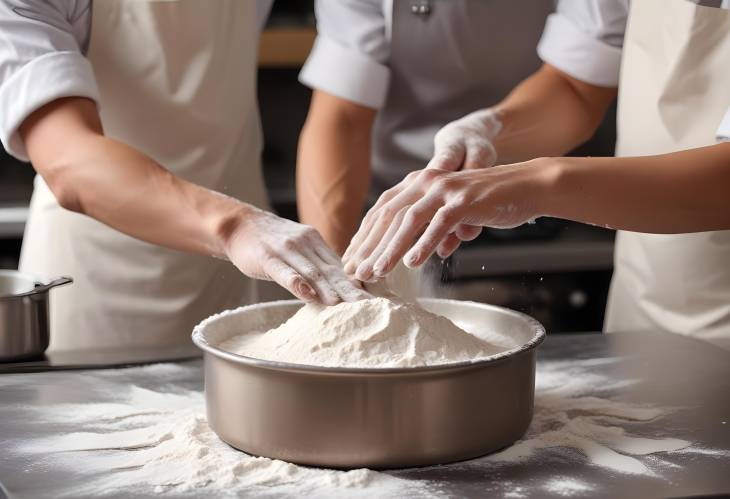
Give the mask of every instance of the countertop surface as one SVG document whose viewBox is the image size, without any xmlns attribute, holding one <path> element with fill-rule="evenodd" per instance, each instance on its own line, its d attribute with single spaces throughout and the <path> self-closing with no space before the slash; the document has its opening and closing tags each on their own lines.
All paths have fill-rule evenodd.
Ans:
<svg viewBox="0 0 730 499">
<path fill-rule="evenodd" d="M 503 454 L 450 465 L 387 472 L 411 485 L 394 496 L 432 497 L 681 497 L 730 493 L 730 353 L 706 343 L 666 333 L 627 333 L 623 334 L 550 335 L 539 349 L 535 421 L 519 448 L 550 441 L 550 431 L 589 420 L 614 429 L 603 435 L 617 445 L 572 447 L 570 442 L 586 442 L 579 432 L 518 459 Z M 148 367 L 106 370 L 62 371 L 0 375 L 0 480 L 11 498 L 80 497 L 77 486 L 115 473 L 115 480 L 106 480 L 103 490 L 87 494 L 115 497 L 191 497 L 229 495 L 278 497 L 286 493 L 263 484 L 236 492 L 235 488 L 197 490 L 186 493 L 160 489 L 137 479 L 133 484 L 124 481 L 130 470 L 107 470 L 82 464 L 95 456 L 87 451 L 63 460 L 58 452 L 43 451 L 47 443 L 76 432 L 88 431 L 78 413 L 54 422 L 50 416 L 66 408 L 88 407 L 90 412 L 118 402 L 120 394 L 133 387 L 159 394 L 193 393 L 202 390 L 202 361 L 169 363 L 158 370 Z M 307 495 L 335 497 L 381 495 L 373 489 L 328 490 L 321 488 Z M 620 409 L 663 408 L 663 415 L 638 421 L 624 418 Z M 642 471 L 621 471 L 605 463 L 605 456 L 623 458 L 628 455 Z M 640 449 L 662 441 L 670 448 L 683 439 L 688 444 L 683 448 L 643 455 Z M 101 447 L 104 457 L 120 449 Z M 555 428 L 533 428 L 544 424 Z"/>
</svg>

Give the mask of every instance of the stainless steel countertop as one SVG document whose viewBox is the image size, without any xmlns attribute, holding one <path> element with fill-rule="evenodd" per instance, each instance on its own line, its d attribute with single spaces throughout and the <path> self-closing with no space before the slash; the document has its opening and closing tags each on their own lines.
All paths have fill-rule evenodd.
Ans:
<svg viewBox="0 0 730 499">
<path fill-rule="evenodd" d="M 0 374 L 25 373 L 59 370 L 81 370 L 125 367 L 146 364 L 153 362 L 173 362 L 193 359 L 202 357 L 202 352 L 191 343 L 187 344 L 168 346 L 151 346 L 131 348 L 113 348 L 70 351 L 58 351 L 50 352 L 38 358 L 22 360 L 18 362 L 0 363 Z"/>
<path fill-rule="evenodd" d="M 618 399 L 678 409 L 655 423 L 649 423 L 646 431 L 669 432 L 679 438 L 688 438 L 698 446 L 730 451 L 730 353 L 702 342 L 666 333 L 613 334 L 549 335 L 539 352 L 538 371 L 543 363 L 558 361 L 587 361 L 591 368 L 618 381 L 641 379 L 640 383 L 628 384 L 615 395 Z M 503 464 L 496 468 L 474 461 L 445 466 L 395 471 L 395 475 L 417 481 L 426 480 L 438 482 L 439 497 L 468 497 L 503 496 L 519 487 L 520 497 L 549 497 L 551 493 L 547 483 L 556 477 L 572 477 L 592 485 L 591 497 L 678 497 L 730 493 L 730 463 L 727 457 L 679 453 L 662 454 L 662 460 L 672 465 L 662 468 L 661 476 L 628 475 L 612 473 L 590 464 L 577 453 L 540 461 L 539 465 L 530 461 Z M 94 375 L 96 371 L 8 374 L 0 376 L 0 460 L 0 479 L 13 498 L 56 497 L 76 482 L 84 479 L 83 469 L 73 473 L 51 467 L 34 467 L 28 456 L 17 453 L 9 443 L 12 439 L 38 438 L 55 434 L 59 430 L 40 424 L 33 416 L 37 411 L 22 410 L 24 406 L 49 407 L 55 404 L 107 401 L 109 390 L 134 384 L 158 391 L 174 391 L 184 389 L 202 390 L 202 362 L 179 362 L 175 377 L 152 379 L 139 369 L 117 370 L 113 376 Z M 129 493 L 109 491 L 109 497 L 130 497 Z M 150 490 L 139 497 L 157 497 L 156 492 Z M 616 359 L 613 363 L 600 362 L 604 358 Z M 175 497 L 167 492 L 164 497 Z"/>
</svg>

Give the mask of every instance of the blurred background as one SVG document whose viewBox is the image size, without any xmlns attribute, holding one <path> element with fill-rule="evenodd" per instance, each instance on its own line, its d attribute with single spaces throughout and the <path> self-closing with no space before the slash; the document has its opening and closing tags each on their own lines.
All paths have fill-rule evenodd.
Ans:
<svg viewBox="0 0 730 499">
<path fill-rule="evenodd" d="M 430 270 L 437 275 L 441 295 L 496 304 L 527 312 L 542 322 L 550 332 L 599 331 L 602 325 L 604 308 L 612 269 L 614 231 L 552 219 L 539 219 L 536 223 L 510 230 L 486 230 L 477 240 L 464 246 L 447 262 L 433 261 Z M 311 90 L 297 82 L 297 75 L 308 54 L 316 34 L 312 0 L 277 0 L 260 43 L 259 100 L 265 139 L 263 165 L 269 196 L 277 214 L 296 220 L 295 175 L 297 140 L 308 109 Z M 32 167 L 15 160 L 0 150 L 0 268 L 16 268 L 34 175 Z M 615 110 L 611 111 L 594 137 L 572 155 L 613 155 L 615 140 Z M 273 287 L 268 293 L 270 299 L 278 296 Z M 525 75 L 514 75 L 515 84 Z M 520 2 L 514 2 L 514 9 L 520 9 Z M 535 54 L 535 69 L 540 65 Z M 496 100 L 504 96 L 492 96 Z"/>
</svg>

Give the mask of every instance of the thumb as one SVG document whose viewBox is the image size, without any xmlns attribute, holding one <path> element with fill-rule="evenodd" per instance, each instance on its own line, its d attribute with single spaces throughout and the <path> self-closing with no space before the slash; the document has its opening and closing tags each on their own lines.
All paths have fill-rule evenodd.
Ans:
<svg viewBox="0 0 730 499">
<path fill-rule="evenodd" d="M 463 142 L 455 142 L 444 146 L 436 144 L 434 155 L 427 165 L 427 168 L 435 168 L 444 170 L 455 171 L 460 170 L 465 159 L 466 155 L 466 148 Z"/>
</svg>

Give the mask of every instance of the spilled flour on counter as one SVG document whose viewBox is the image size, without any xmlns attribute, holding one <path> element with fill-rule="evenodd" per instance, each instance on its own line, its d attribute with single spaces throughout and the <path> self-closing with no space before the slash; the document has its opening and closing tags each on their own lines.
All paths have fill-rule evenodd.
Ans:
<svg viewBox="0 0 730 499">
<path fill-rule="evenodd" d="M 273 497 L 287 496 L 320 498 L 359 497 L 430 497 L 428 483 L 412 481 L 365 469 L 348 471 L 330 470 L 299 466 L 279 460 L 251 456 L 236 450 L 221 441 L 207 424 L 203 393 L 196 391 L 173 393 L 162 393 L 135 386 L 119 388 L 125 393 L 118 402 L 99 404 L 61 404 L 38 410 L 37 416 L 44 420 L 44 424 L 80 427 L 85 429 L 19 444 L 20 450 L 38 459 L 41 467 L 61 465 L 76 474 L 82 470 L 85 476 L 73 490 L 59 492 L 53 497 L 80 497 L 138 493 L 173 494 L 177 497 L 224 496 L 257 495 Z M 159 365 L 147 368 L 153 377 Z"/>
<path fill-rule="evenodd" d="M 502 345 L 510 340 L 504 339 L 501 345 L 489 342 L 465 331 L 446 318 L 427 311 L 415 304 L 378 297 L 354 302 L 344 302 L 330 307 L 314 304 L 305 305 L 281 326 L 264 333 L 244 333 L 229 339 L 218 345 L 221 349 L 254 358 L 308 365 L 340 367 L 411 367 L 451 363 L 477 360 L 510 349 Z"/>
<path fill-rule="evenodd" d="M 592 464 L 620 473 L 654 475 L 652 469 L 639 457 L 685 449 L 691 447 L 691 442 L 669 436 L 642 436 L 632 433 L 631 429 L 640 432 L 642 423 L 656 421 L 671 410 L 666 408 L 644 406 L 592 395 L 597 391 L 612 391 L 634 384 L 636 380 L 610 382 L 609 378 L 594 374 L 580 364 L 596 365 L 599 361 L 554 362 L 541 365 L 536 378 L 535 414 L 526 436 L 515 444 L 500 452 L 484 458 L 493 462 L 518 462 L 539 458 L 541 450 L 562 449 L 573 449 L 584 455 Z M 616 359 L 599 359 L 607 364 Z"/>
<path fill-rule="evenodd" d="M 107 385 L 104 393 L 113 398 L 113 403 L 25 405 L 22 413 L 40 429 L 51 428 L 54 435 L 11 442 L 10 451 L 42 469 L 65 469 L 81 477 L 73 490 L 54 491 L 54 497 L 100 496 L 131 492 L 169 494 L 179 497 L 258 495 L 268 497 L 443 497 L 439 484 L 419 479 L 419 473 L 428 473 L 429 468 L 386 472 L 366 470 L 342 471 L 304 467 L 276 460 L 249 456 L 222 443 L 206 423 L 203 393 L 196 391 L 159 392 L 121 382 L 126 370 L 138 376 L 173 379 L 179 366 L 163 365 L 104 372 L 69 375 L 69 381 L 85 375 L 106 382 L 119 376 L 120 382 Z M 469 461 L 436 467 L 443 472 L 473 469 L 485 476 L 498 476 L 500 467 L 540 467 L 571 459 L 583 460 L 607 472 L 661 477 L 662 470 L 678 465 L 664 459 L 675 452 L 700 454 L 709 458 L 727 459 L 728 451 L 695 447 L 688 441 L 668 433 L 662 419 L 671 409 L 645 406 L 613 399 L 610 395 L 636 382 L 632 380 L 615 381 L 595 373 L 596 361 L 544 362 L 538 364 L 534 421 L 523 439 L 500 453 Z M 554 477 L 538 487 L 545 493 L 568 497 L 588 494 L 594 485 L 568 477 Z M 515 484 L 507 497 L 526 497 L 525 484 Z M 11 417 L 7 407 L 0 409 L 0 416 Z M 615 359 L 600 359 L 607 364 Z"/>
<path fill-rule="evenodd" d="M 584 496 L 593 490 L 593 487 L 579 480 L 572 478 L 555 478 L 548 481 L 544 488 L 550 493 L 564 497 L 577 497 Z"/>
</svg>

